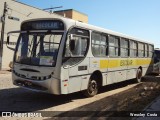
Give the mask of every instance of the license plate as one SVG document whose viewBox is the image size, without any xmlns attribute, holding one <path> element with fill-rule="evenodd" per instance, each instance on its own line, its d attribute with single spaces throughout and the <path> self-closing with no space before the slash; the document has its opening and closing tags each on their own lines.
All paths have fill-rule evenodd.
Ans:
<svg viewBox="0 0 160 120">
<path fill-rule="evenodd" d="M 31 86 L 32 84 L 33 83 L 29 81 L 25 81 L 25 85 Z"/>
</svg>

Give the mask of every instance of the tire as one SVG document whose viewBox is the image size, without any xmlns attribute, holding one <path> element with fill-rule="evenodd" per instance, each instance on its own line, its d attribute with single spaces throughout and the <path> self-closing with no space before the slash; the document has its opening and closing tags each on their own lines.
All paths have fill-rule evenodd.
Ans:
<svg viewBox="0 0 160 120">
<path fill-rule="evenodd" d="M 87 97 L 91 97 L 95 96 L 98 92 L 98 85 L 96 81 L 97 80 L 90 80 L 88 86 L 87 90 L 85 90 L 83 94 Z"/>
<path fill-rule="evenodd" d="M 136 78 L 136 82 L 141 82 L 142 78 L 142 70 L 139 68 L 137 71 Z"/>
</svg>

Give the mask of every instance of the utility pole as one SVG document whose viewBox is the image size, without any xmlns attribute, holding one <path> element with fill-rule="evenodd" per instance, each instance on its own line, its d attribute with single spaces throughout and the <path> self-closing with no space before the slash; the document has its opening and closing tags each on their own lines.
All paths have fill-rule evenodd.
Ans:
<svg viewBox="0 0 160 120">
<path fill-rule="evenodd" d="M 5 1 L 4 3 L 3 16 L 1 18 L 2 23 L 1 34 L 0 47 L 0 70 L 2 70 L 2 64 L 3 50 L 4 36 L 5 24 L 5 19 L 7 11 L 7 4 Z"/>
</svg>

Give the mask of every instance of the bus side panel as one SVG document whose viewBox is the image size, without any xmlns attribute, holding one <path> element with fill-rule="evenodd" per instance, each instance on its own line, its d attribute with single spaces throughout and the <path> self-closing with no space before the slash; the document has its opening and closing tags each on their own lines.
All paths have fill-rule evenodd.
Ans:
<svg viewBox="0 0 160 120">
<path fill-rule="evenodd" d="M 107 85 L 110 84 L 117 82 L 115 80 L 115 72 L 113 71 L 114 72 L 111 71 L 109 72 L 108 72 L 106 81 Z"/>
<path fill-rule="evenodd" d="M 128 62 L 128 58 L 120 58 L 119 64 L 118 68 L 119 66 L 121 71 L 117 71 L 118 73 L 117 72 L 118 75 L 117 76 L 119 77 L 118 82 L 125 81 L 127 78 L 127 72 Z"/>
<path fill-rule="evenodd" d="M 128 63 L 129 61 L 127 69 L 127 80 L 130 79 L 136 78 L 137 66 L 137 58 L 128 58 Z"/>
<path fill-rule="evenodd" d="M 151 64 L 151 59 L 146 58 L 142 58 L 142 61 L 144 61 L 142 65 L 143 69 L 142 73 L 143 71 L 142 76 L 145 76 L 147 73 L 147 71 L 149 67 Z M 150 71 L 150 70 L 149 69 L 149 71 Z"/>
<path fill-rule="evenodd" d="M 107 85 L 107 82 L 106 82 L 108 74 L 108 58 L 100 58 L 96 57 L 98 58 L 91 57 L 90 60 L 90 65 L 89 63 L 90 69 L 89 67 L 89 72 L 91 75 L 96 71 L 100 71 L 102 75 L 102 86 Z"/>
<path fill-rule="evenodd" d="M 68 92 L 70 93 L 77 92 L 81 90 L 81 85 L 82 79 L 81 81 L 81 76 L 77 77 L 70 77 L 69 80 L 68 84 L 69 88 L 68 86 Z"/>
<path fill-rule="evenodd" d="M 83 89 L 83 90 L 86 89 L 87 89 L 89 78 L 89 71 L 88 73 L 89 69 L 89 58 L 85 58 L 84 60 L 79 63 L 77 63 L 77 64 L 70 67 L 69 68 L 69 78 L 68 82 L 69 80 L 68 87 L 68 92 L 70 93 L 79 91 Z M 88 83 L 85 85 L 83 84 Z"/>
<path fill-rule="evenodd" d="M 85 76 L 81 76 L 82 81 L 81 86 L 81 90 L 84 90 L 88 88 L 89 78 L 90 80 L 90 75 L 83 75 Z"/>
<path fill-rule="evenodd" d="M 142 76 L 146 75 L 147 73 L 151 73 L 153 68 L 153 65 L 152 58 L 137 58 L 137 67 L 138 69 L 141 65 L 142 69 Z"/>
<path fill-rule="evenodd" d="M 121 58 L 123 59 L 119 58 L 118 59 L 116 58 L 109 58 L 108 72 L 107 83 L 111 84 L 114 83 L 115 83 L 126 80 L 126 72 L 125 68 L 127 68 L 125 66 L 121 66 L 121 61 L 125 59 Z"/>
<path fill-rule="evenodd" d="M 61 69 L 61 85 L 60 83 L 61 87 L 61 94 L 68 94 L 69 92 L 68 93 L 68 88 L 69 82 L 68 84 L 69 76 L 68 66 L 62 66 Z"/>
</svg>

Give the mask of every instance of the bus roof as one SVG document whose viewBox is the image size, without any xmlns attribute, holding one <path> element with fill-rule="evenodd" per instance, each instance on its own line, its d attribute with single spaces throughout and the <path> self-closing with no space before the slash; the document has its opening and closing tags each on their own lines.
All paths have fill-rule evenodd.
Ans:
<svg viewBox="0 0 160 120">
<path fill-rule="evenodd" d="M 153 46 L 153 43 L 149 42 L 145 40 L 144 40 L 131 36 L 121 33 L 117 32 L 107 29 L 99 27 L 92 25 L 91 25 L 84 23 L 76 21 L 76 25 L 79 26 L 89 29 L 99 32 L 106 33 L 110 35 L 113 35 L 125 38 L 137 41 L 145 43 L 152 44 Z"/>
<path fill-rule="evenodd" d="M 50 20 L 54 19 L 52 20 L 56 19 L 61 20 L 65 23 L 67 23 L 67 28 L 72 27 L 70 26 L 75 26 L 83 28 L 90 30 L 99 32 L 104 33 L 111 35 L 119 36 L 120 37 L 133 40 L 141 42 L 150 44 L 154 45 L 154 44 L 145 40 L 139 39 L 135 37 L 130 36 L 122 33 L 117 32 L 107 29 L 99 27 L 85 23 L 81 22 L 68 18 L 62 17 L 57 17 L 56 15 L 56 18 L 44 18 L 30 19 L 22 22 L 22 24 L 25 22 L 33 21 L 38 20 Z"/>
</svg>

